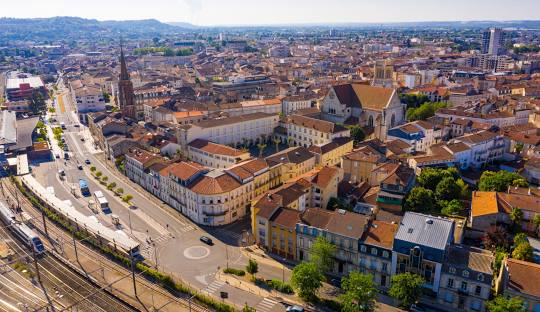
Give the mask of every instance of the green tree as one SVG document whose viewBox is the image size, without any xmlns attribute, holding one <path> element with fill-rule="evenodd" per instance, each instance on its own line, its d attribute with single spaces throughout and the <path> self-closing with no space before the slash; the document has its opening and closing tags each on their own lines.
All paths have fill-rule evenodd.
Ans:
<svg viewBox="0 0 540 312">
<path fill-rule="evenodd" d="M 258 271 L 258 264 L 255 260 L 251 259 L 249 259 L 248 263 L 246 266 L 246 270 L 250 275 L 251 273 L 252 279 L 255 279 L 255 275 Z"/>
<path fill-rule="evenodd" d="M 497 172 L 489 171 L 484 171 L 481 176 L 478 185 L 480 191 L 489 191 L 506 192 L 509 186 L 514 186 L 527 187 L 528 184 L 525 179 L 518 174 L 501 170 Z"/>
<path fill-rule="evenodd" d="M 122 197 L 122 201 L 124 201 L 124 202 L 129 204 L 131 200 L 132 198 L 133 200 L 133 196 L 131 194 L 127 194 Z"/>
<path fill-rule="evenodd" d="M 517 246 L 521 244 L 522 243 L 526 243 L 528 242 L 527 235 L 524 233 L 522 232 L 515 235 L 513 240 L 514 244 L 514 246 Z"/>
<path fill-rule="evenodd" d="M 525 261 L 531 261 L 533 258 L 533 249 L 529 242 L 521 242 L 512 252 L 512 258 Z"/>
<path fill-rule="evenodd" d="M 462 203 L 458 200 L 454 199 L 446 203 L 446 205 L 442 208 L 441 213 L 448 216 L 455 216 L 463 214 L 464 211 Z"/>
<path fill-rule="evenodd" d="M 310 262 L 302 262 L 294 267 L 291 279 L 291 283 L 293 287 L 301 298 L 307 301 L 313 301 L 316 297 L 316 293 L 322 285 L 322 281 L 324 280 L 324 276 L 319 268 L 314 263 Z"/>
<path fill-rule="evenodd" d="M 441 108 L 445 108 L 448 104 L 441 102 L 427 102 L 422 104 L 416 108 L 408 108 L 406 112 L 406 116 L 408 121 L 425 120 L 430 117 L 434 116 L 436 111 Z"/>
<path fill-rule="evenodd" d="M 116 193 L 120 195 L 124 193 L 124 189 L 120 187 L 116 189 Z"/>
<path fill-rule="evenodd" d="M 102 181 L 106 183 L 108 180 L 108 176 L 103 176 L 101 179 Z"/>
<path fill-rule="evenodd" d="M 456 168 L 452 167 L 447 169 L 431 168 L 423 168 L 417 179 L 418 184 L 423 187 L 427 189 L 431 189 L 432 191 L 436 191 L 437 185 L 445 178 L 451 178 L 455 180 L 459 178 L 459 173 Z"/>
<path fill-rule="evenodd" d="M 250 307 L 246 302 L 245 305 L 242 310 L 242 312 L 256 312 L 256 309 L 252 307 Z"/>
<path fill-rule="evenodd" d="M 521 299 L 517 297 L 507 298 L 501 295 L 500 295 L 491 300 L 486 302 L 486 306 L 489 312 L 525 312 L 526 310 Z"/>
<path fill-rule="evenodd" d="M 267 144 L 262 143 L 258 143 L 260 144 L 257 144 L 257 146 L 259 150 L 259 157 L 262 158 L 263 156 L 264 150 L 267 146 Z"/>
<path fill-rule="evenodd" d="M 424 103 L 429 102 L 429 98 L 427 96 L 419 94 L 401 94 L 400 97 L 401 102 L 407 105 L 407 108 L 414 108 L 418 107 Z"/>
<path fill-rule="evenodd" d="M 90 169 L 91 172 L 95 172 L 96 171 L 96 167 L 95 166 L 91 166 Z"/>
<path fill-rule="evenodd" d="M 469 189 L 468 185 L 461 179 L 458 179 L 457 178 L 456 183 L 460 188 L 460 195 L 461 199 L 470 199 L 471 197 L 471 192 Z"/>
<path fill-rule="evenodd" d="M 536 228 L 537 232 L 540 226 L 540 214 L 537 214 L 533 219 L 533 224 L 536 226 L 537 230 Z"/>
<path fill-rule="evenodd" d="M 341 312 L 370 312 L 375 310 L 375 302 L 377 295 L 377 290 L 371 275 L 367 275 L 356 271 L 350 272 L 348 277 L 344 277 L 341 284 L 342 288 L 345 292 L 340 298 L 342 305 Z"/>
<path fill-rule="evenodd" d="M 321 236 L 318 236 L 312 246 L 310 250 L 310 256 L 311 262 L 315 264 L 322 272 L 326 272 L 330 270 L 333 264 L 333 258 L 336 251 L 336 247 L 325 238 Z"/>
<path fill-rule="evenodd" d="M 407 272 L 408 273 L 404 273 L 398 274 L 392 277 L 391 286 L 389 290 L 389 295 L 394 298 L 400 301 L 403 307 L 408 307 L 412 304 L 418 301 L 418 300 L 422 294 L 422 286 L 424 283 L 424 279 L 419 275 Z"/>
<path fill-rule="evenodd" d="M 102 172 L 101 171 L 97 171 L 95 175 L 96 175 L 97 178 L 100 178 L 102 176 Z"/>
<path fill-rule="evenodd" d="M 273 142 L 275 145 L 276 153 L 279 152 L 279 145 L 281 142 L 281 140 L 277 137 L 276 136 L 273 140 Z"/>
<path fill-rule="evenodd" d="M 421 212 L 419 211 L 428 212 L 433 211 L 435 207 L 435 201 L 433 192 L 429 189 L 422 187 L 414 187 L 408 195 L 405 201 L 405 209 L 410 211 L 414 211 Z"/>
<path fill-rule="evenodd" d="M 524 215 L 523 211 L 519 208 L 517 207 L 513 207 L 509 215 L 510 220 L 511 220 L 514 225 L 520 225 Z"/>
<path fill-rule="evenodd" d="M 116 187 L 116 183 L 114 182 L 112 182 L 108 184 L 107 188 L 108 190 L 112 190 Z"/>
<path fill-rule="evenodd" d="M 445 177 L 437 184 L 435 193 L 435 197 L 439 200 L 450 200 L 460 198 L 461 193 L 461 189 L 452 177 Z"/>
<path fill-rule="evenodd" d="M 362 128 L 358 125 L 351 125 L 346 127 L 350 130 L 350 135 L 353 140 L 356 145 L 365 139 L 365 134 Z"/>
</svg>

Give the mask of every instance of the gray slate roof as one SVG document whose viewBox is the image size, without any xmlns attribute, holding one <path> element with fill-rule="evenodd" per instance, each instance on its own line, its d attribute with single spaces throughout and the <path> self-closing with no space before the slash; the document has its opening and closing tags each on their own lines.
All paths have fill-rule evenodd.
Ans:
<svg viewBox="0 0 540 312">
<path fill-rule="evenodd" d="M 406 212 L 401 222 L 395 238 L 396 239 L 441 250 L 445 250 L 446 245 L 448 241 L 452 241 L 452 238 L 450 238 L 453 234 L 454 221 L 448 219 L 412 212 Z"/>
</svg>

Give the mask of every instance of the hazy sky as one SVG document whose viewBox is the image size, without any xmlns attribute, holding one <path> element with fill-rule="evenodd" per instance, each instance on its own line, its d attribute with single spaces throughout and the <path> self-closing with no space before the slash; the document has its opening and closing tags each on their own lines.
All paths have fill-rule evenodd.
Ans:
<svg viewBox="0 0 540 312">
<path fill-rule="evenodd" d="M 154 18 L 164 22 L 187 22 L 199 25 L 234 25 L 312 23 L 379 22 L 424 21 L 473 20 L 507 20 L 540 19 L 540 0 L 83 0 L 2 0 L 0 4 L 0 16 L 15 17 L 31 17 L 76 16 L 101 20 L 121 20 Z"/>
</svg>

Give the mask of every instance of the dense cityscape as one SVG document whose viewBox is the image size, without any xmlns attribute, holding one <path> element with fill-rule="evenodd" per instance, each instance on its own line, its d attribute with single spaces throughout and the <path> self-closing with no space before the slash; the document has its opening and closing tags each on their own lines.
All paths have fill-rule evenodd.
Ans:
<svg viewBox="0 0 540 312">
<path fill-rule="evenodd" d="M 411 22 L 229 26 L 200 26 L 187 23 L 167 23 L 150 18 L 145 20 L 102 21 L 78 17 L 0 18 L 0 311 L 290 311 L 404 311 L 539 312 L 540 304 L 540 20 L 442 22 Z"/>
</svg>

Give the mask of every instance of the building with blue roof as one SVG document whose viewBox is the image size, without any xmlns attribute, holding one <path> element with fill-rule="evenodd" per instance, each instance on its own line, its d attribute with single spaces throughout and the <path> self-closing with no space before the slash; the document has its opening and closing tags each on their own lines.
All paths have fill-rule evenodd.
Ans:
<svg viewBox="0 0 540 312">
<path fill-rule="evenodd" d="M 397 274 L 408 272 L 414 273 L 423 276 L 426 281 L 424 287 L 431 290 L 436 294 L 438 291 L 441 277 L 441 273 L 447 249 L 454 240 L 454 221 L 449 219 L 412 212 L 406 212 L 400 224 L 393 243 L 392 266 L 392 273 Z"/>
</svg>

